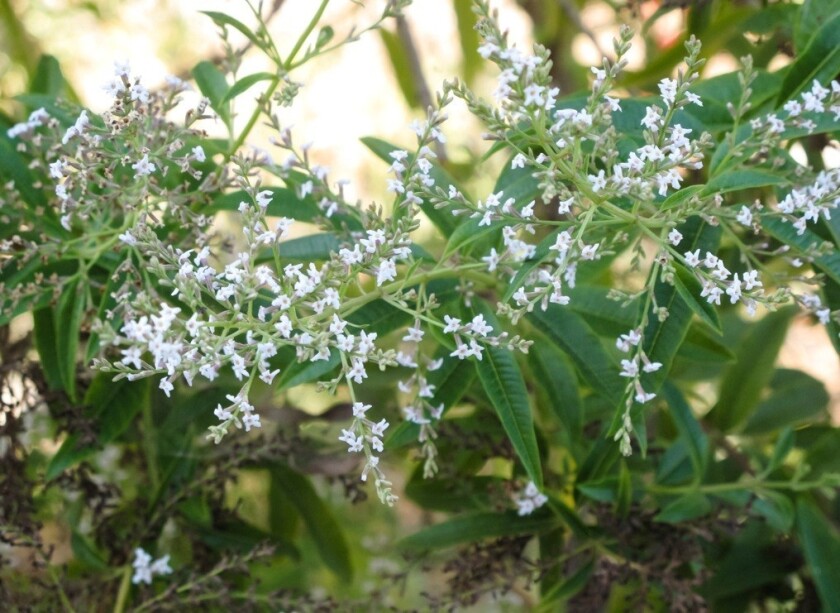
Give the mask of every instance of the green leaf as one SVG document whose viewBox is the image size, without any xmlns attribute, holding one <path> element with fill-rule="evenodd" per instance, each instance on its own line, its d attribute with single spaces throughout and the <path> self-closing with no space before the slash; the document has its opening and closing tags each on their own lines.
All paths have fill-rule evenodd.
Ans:
<svg viewBox="0 0 840 613">
<path fill-rule="evenodd" d="M 492 222 L 488 225 L 480 226 L 481 219 L 468 219 L 463 223 L 456 227 L 450 236 L 444 249 L 441 259 L 446 259 L 452 255 L 462 250 L 467 246 L 498 230 L 505 224 L 500 221 Z"/>
<path fill-rule="evenodd" d="M 212 11 L 199 11 L 212 19 L 220 27 L 230 26 L 238 31 L 242 34 L 258 48 L 263 50 L 265 47 L 263 41 L 250 29 L 243 23 L 224 13 Z"/>
<path fill-rule="evenodd" d="M 278 391 L 316 380 L 329 373 L 339 366 L 340 362 L 340 352 L 334 348 L 331 350 L 329 359 L 316 361 L 298 362 L 292 356 L 293 361 L 286 367 L 278 378 L 276 386 Z"/>
<path fill-rule="evenodd" d="M 40 57 L 29 87 L 29 92 L 43 94 L 54 98 L 60 96 L 63 92 L 66 84 L 58 60 L 52 55 L 45 54 Z"/>
<path fill-rule="evenodd" d="M 50 389 L 55 390 L 63 389 L 63 382 L 58 358 L 59 354 L 56 347 L 56 333 L 54 312 L 51 306 L 33 311 L 34 329 L 34 340 L 38 353 L 41 366 Z"/>
<path fill-rule="evenodd" d="M 453 7 L 455 11 L 462 57 L 461 72 L 467 85 L 472 83 L 481 66 L 482 60 L 477 50 L 480 44 L 479 36 L 475 28 L 477 19 L 472 10 L 472 0 L 454 0 Z"/>
<path fill-rule="evenodd" d="M 699 480 L 705 473 L 709 457 L 709 444 L 708 439 L 702 427 L 693 413 L 689 405 L 677 387 L 670 382 L 666 382 L 662 389 L 662 396 L 668 404 L 671 416 L 676 426 L 680 436 L 686 443 L 694 470 L 695 475 Z"/>
<path fill-rule="evenodd" d="M 803 53 L 811 39 L 818 31 L 821 25 L 830 20 L 840 9 L 836 0 L 805 0 L 798 12 L 793 31 L 793 37 L 794 43 L 797 53 Z"/>
<path fill-rule="evenodd" d="M 100 571 L 104 571 L 110 568 L 103 556 L 87 538 L 74 529 L 72 532 L 70 544 L 75 558 L 91 568 Z"/>
<path fill-rule="evenodd" d="M 325 261 L 330 259 L 331 255 L 339 251 L 341 247 L 341 242 L 335 234 L 325 233 L 319 233 L 280 242 L 278 246 L 281 259 L 298 262 Z"/>
<path fill-rule="evenodd" d="M 192 74 L 201 93 L 209 99 L 211 107 L 215 110 L 226 126 L 230 127 L 231 123 L 229 103 L 225 101 L 229 86 L 224 76 L 212 62 L 206 61 L 201 61 L 192 70 Z"/>
<path fill-rule="evenodd" d="M 663 211 L 678 207 L 703 191 L 706 187 L 699 185 L 691 185 L 677 191 L 669 195 L 661 204 L 660 209 Z"/>
<path fill-rule="evenodd" d="M 375 332 L 381 337 L 412 322 L 413 319 L 411 315 L 382 299 L 378 299 L 370 302 L 346 317 L 348 322 L 367 332 Z"/>
<path fill-rule="evenodd" d="M 379 34 L 392 67 L 394 76 L 406 102 L 410 108 L 418 108 L 422 106 L 422 101 L 413 77 L 414 72 L 409 57 L 403 44 L 397 35 L 383 28 L 379 28 Z"/>
<path fill-rule="evenodd" d="M 762 216 L 761 226 L 766 232 L 784 244 L 793 246 L 801 252 L 807 252 L 813 247 L 818 246 L 826 242 L 810 229 L 806 229 L 802 234 L 798 234 L 792 224 L 776 217 L 769 216 Z M 814 263 L 835 282 L 840 284 L 840 249 L 835 248 L 824 254 L 814 258 Z"/>
<path fill-rule="evenodd" d="M 424 528 L 399 542 L 399 547 L 406 550 L 422 551 L 442 549 L 465 543 L 477 542 L 483 539 L 533 533 L 534 534 L 542 533 L 558 527 L 560 523 L 558 519 L 552 515 L 538 514 L 520 517 L 513 511 L 502 513 L 484 512 L 465 515 Z"/>
<path fill-rule="evenodd" d="M 334 37 L 334 30 L 330 25 L 326 25 L 321 27 L 319 31 L 314 45 L 315 49 L 319 50 L 325 47 Z"/>
<path fill-rule="evenodd" d="M 652 314 L 644 331 L 644 349 L 651 361 L 661 363 L 662 367 L 658 371 L 644 375 L 641 384 L 647 392 L 656 393 L 669 374 L 675 356 L 688 332 L 695 309 L 704 313 L 703 320 L 719 328 L 716 315 L 710 313 L 701 305 L 695 304 L 693 309 L 691 302 L 684 299 L 679 288 L 657 280 L 654 289 L 656 304 L 667 309 L 668 315 L 664 322 Z M 711 227 L 698 217 L 692 217 L 678 228 L 684 237 L 682 244 L 686 250 L 714 250 L 720 238 L 720 229 Z M 682 280 L 683 290 L 696 291 L 700 286 L 692 283 L 686 275 Z"/>
<path fill-rule="evenodd" d="M 502 302 L 508 302 L 512 296 L 526 280 L 529 274 L 547 258 L 551 252 L 551 248 L 555 243 L 560 230 L 555 230 L 550 233 L 539 242 L 535 251 L 534 256 L 519 264 L 515 275 L 512 277 L 502 298 Z"/>
<path fill-rule="evenodd" d="M 85 395 L 84 402 L 91 408 L 85 413 L 94 418 L 98 429 L 98 442 L 102 445 L 108 444 L 125 431 L 130 425 L 136 416 L 150 401 L 151 378 L 146 378 L 132 382 L 125 378 L 115 382 L 111 380 L 111 373 L 102 373 L 96 375 Z"/>
<path fill-rule="evenodd" d="M 541 344 L 537 343 L 529 349 L 529 360 L 536 384 L 544 392 L 548 402 L 550 412 L 556 416 L 562 426 L 569 442 L 574 441 L 581 431 L 583 419 L 583 410 L 579 390 L 579 385 L 574 371 L 561 351 L 551 344 Z"/>
<path fill-rule="evenodd" d="M 741 595 L 747 595 L 761 587 L 778 585 L 802 564 L 795 557 L 778 555 L 778 538 L 767 526 L 760 522 L 748 522 L 728 548 L 725 554 L 716 566 L 714 576 L 703 584 L 697 591 L 711 601 Z M 742 607 L 735 610 L 741 610 L 746 607 Z"/>
<path fill-rule="evenodd" d="M 770 382 L 771 391 L 769 396 L 760 403 L 743 428 L 742 433 L 751 435 L 767 433 L 779 430 L 787 426 L 794 426 L 820 415 L 828 418 L 828 409 L 829 396 L 822 382 L 801 371 L 784 369 L 776 369 Z"/>
<path fill-rule="evenodd" d="M 736 351 L 737 360 L 725 372 L 721 386 L 718 401 L 706 418 L 723 432 L 735 431 L 750 417 L 758 404 L 763 390 L 773 376 L 773 366 L 784 339 L 791 319 L 796 312 L 796 307 L 788 307 L 768 315 L 751 327 Z"/>
<path fill-rule="evenodd" d="M 795 511 L 793 503 L 787 495 L 771 490 L 763 490 L 757 493 L 757 497 L 752 504 L 752 509 L 767 520 L 770 525 L 780 533 L 787 536 L 792 530 L 795 518 Z"/>
<path fill-rule="evenodd" d="M 219 103 L 225 104 L 234 99 L 260 81 L 272 80 L 277 78 L 276 74 L 265 72 L 259 72 L 250 74 L 236 81 L 225 94 Z"/>
<path fill-rule="evenodd" d="M 529 477 L 538 487 L 542 487 L 542 472 L 527 389 L 519 367 L 511 352 L 504 348 L 485 345 L 483 358 L 475 362 L 476 373 L 489 399 L 495 410 L 510 441 Z M 482 301 L 477 304 L 476 313 L 481 313 L 496 332 L 502 331 L 492 309 Z"/>
<path fill-rule="evenodd" d="M 794 446 L 794 436 L 792 428 L 788 427 L 780 432 L 769 461 L 763 472 L 766 476 L 770 474 L 782 465 L 784 461 L 792 450 Z"/>
<path fill-rule="evenodd" d="M 54 314 L 54 329 L 56 333 L 56 348 L 59 371 L 63 387 L 70 399 L 76 401 L 76 363 L 82 317 L 85 305 L 87 288 L 85 284 L 79 281 L 74 281 L 64 287 Z"/>
<path fill-rule="evenodd" d="M 825 611 L 840 611 L 840 554 L 840 536 L 837 531 L 819 510 L 814 503 L 803 497 L 797 500 L 797 530 L 810 571 Z"/>
<path fill-rule="evenodd" d="M 620 401 L 624 386 L 619 379 L 618 370 L 611 357 L 604 348 L 599 339 L 587 324 L 585 319 L 567 308 L 551 304 L 546 311 L 536 310 L 527 316 L 528 321 L 547 338 L 569 356 L 580 374 L 595 393 L 602 395 L 615 405 Z"/>
<path fill-rule="evenodd" d="M 405 493 L 407 497 L 424 509 L 447 512 L 476 511 L 492 507 L 491 488 L 502 491 L 506 482 L 500 478 L 487 476 L 423 479 L 421 470 L 406 484 Z"/>
<path fill-rule="evenodd" d="M 331 510 L 317 494 L 309 479 L 284 465 L 279 463 L 271 465 L 272 478 L 276 480 L 287 496 L 289 501 L 296 507 L 312 538 L 325 565 L 343 581 L 348 582 L 352 579 L 353 571 L 349 548 L 345 536 Z"/>
<path fill-rule="evenodd" d="M 708 497 L 699 492 L 691 492 L 680 497 L 670 503 L 666 506 L 655 516 L 654 520 L 659 522 L 668 523 L 680 523 L 705 516 L 712 511 L 712 505 Z"/>
<path fill-rule="evenodd" d="M 840 12 L 836 12 L 833 16 L 826 20 L 811 38 L 804 50 L 791 65 L 777 97 L 776 105 L 781 106 L 788 100 L 795 97 L 811 86 L 814 80 L 825 83 L 834 78 L 840 71 Z"/>
<path fill-rule="evenodd" d="M 677 353 L 677 357 L 695 363 L 719 365 L 734 361 L 735 357 L 734 353 L 716 338 L 715 332 L 708 329 L 706 325 L 696 321 L 689 329 L 684 340 Z"/>
<path fill-rule="evenodd" d="M 150 399 L 150 379 L 144 379 L 130 383 L 126 378 L 116 382 L 111 381 L 109 373 L 99 373 L 94 379 L 87 391 L 84 399 L 87 406 L 85 416 L 92 419 L 97 429 L 97 436 L 95 444 L 83 444 L 78 434 L 70 434 L 48 464 L 45 475 L 45 480 L 50 481 L 68 469 L 89 458 L 99 449 L 112 441 L 126 430 L 136 415 Z"/>
<path fill-rule="evenodd" d="M 541 599 L 539 610 L 552 610 L 544 606 L 569 599 L 580 591 L 588 584 L 591 577 L 595 570 L 596 565 L 594 560 L 590 560 L 579 568 L 573 573 L 544 594 Z"/>
<path fill-rule="evenodd" d="M 71 434 L 66 438 L 57 452 L 51 459 L 45 471 L 45 480 L 50 481 L 60 475 L 67 469 L 91 457 L 95 452 L 94 448 L 80 443 L 80 437 L 76 434 Z"/>
<path fill-rule="evenodd" d="M 699 281 L 694 275 L 678 262 L 674 262 L 675 273 L 674 278 L 674 285 L 679 295 L 688 307 L 713 329 L 722 334 L 720 322 L 715 308 L 705 300 L 698 299 L 702 291 L 702 287 Z"/>
<path fill-rule="evenodd" d="M 725 171 L 715 176 L 708 182 L 703 190 L 702 194 L 706 196 L 750 189 L 772 186 L 784 186 L 790 183 L 789 179 L 783 176 L 763 171 L 751 169 L 739 169 L 737 170 Z"/>
</svg>

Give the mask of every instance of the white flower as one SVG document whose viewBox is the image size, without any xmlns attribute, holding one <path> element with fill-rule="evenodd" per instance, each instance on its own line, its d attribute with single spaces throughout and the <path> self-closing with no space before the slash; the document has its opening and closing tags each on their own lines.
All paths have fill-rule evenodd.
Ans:
<svg viewBox="0 0 840 613">
<path fill-rule="evenodd" d="M 371 407 L 373 405 L 366 405 L 360 402 L 355 402 L 352 407 L 353 416 L 356 418 L 364 418 L 366 413 Z"/>
<path fill-rule="evenodd" d="M 685 92 L 685 96 L 689 103 L 692 103 L 698 106 L 704 106 L 700 98 L 697 94 L 690 92 Z"/>
<path fill-rule="evenodd" d="M 446 324 L 443 330 L 444 333 L 455 333 L 459 331 L 462 325 L 460 319 L 454 318 L 448 315 L 444 315 L 444 320 Z"/>
<path fill-rule="evenodd" d="M 145 154 L 142 158 L 133 164 L 132 163 L 132 167 L 135 171 L 135 178 L 140 178 L 138 177 L 149 175 L 156 170 L 155 164 L 149 161 L 148 154 Z"/>
<path fill-rule="evenodd" d="M 488 324 L 486 322 L 482 314 L 477 314 L 468 325 L 471 330 L 477 335 L 481 337 L 486 337 L 488 333 L 492 333 L 492 327 Z"/>
<path fill-rule="evenodd" d="M 420 328 L 418 323 L 418 325 L 411 327 L 407 329 L 407 333 L 402 339 L 403 341 L 410 342 L 418 342 L 422 341 L 424 335 L 424 331 Z"/>
<path fill-rule="evenodd" d="M 700 250 L 698 249 L 693 252 L 689 251 L 685 252 L 684 256 L 686 264 L 691 267 L 697 267 L 700 263 Z"/>
<path fill-rule="evenodd" d="M 750 208 L 745 205 L 741 207 L 736 219 L 739 223 L 745 226 L 750 227 L 752 223 L 753 217 Z"/>
<path fill-rule="evenodd" d="M 166 555 L 153 562 L 151 556 L 141 548 L 135 548 L 135 558 L 132 564 L 134 570 L 134 574 L 132 578 L 132 583 L 137 584 L 142 583 L 151 584 L 153 575 L 162 575 L 171 574 L 172 570 L 169 564 L 169 555 Z"/>
<path fill-rule="evenodd" d="M 660 94 L 663 99 L 669 106 L 674 104 L 678 85 L 676 80 L 666 78 L 660 81 L 659 86 Z"/>
<path fill-rule="evenodd" d="M 396 277 L 396 270 L 394 258 L 383 259 L 377 271 L 377 286 L 380 286 L 389 281 L 393 281 Z"/>
<path fill-rule="evenodd" d="M 668 240 L 672 246 L 677 246 L 683 240 L 683 236 L 677 229 L 672 229 L 668 235 Z"/>
<path fill-rule="evenodd" d="M 536 485 L 531 481 L 526 486 L 518 495 L 514 500 L 517 506 L 518 514 L 520 516 L 528 515 L 548 502 L 548 498 L 540 492 Z"/>
</svg>

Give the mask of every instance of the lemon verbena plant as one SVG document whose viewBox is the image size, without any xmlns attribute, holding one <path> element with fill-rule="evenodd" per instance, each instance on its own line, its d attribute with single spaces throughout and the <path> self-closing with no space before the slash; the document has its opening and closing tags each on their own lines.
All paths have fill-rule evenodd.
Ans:
<svg viewBox="0 0 840 613">
<path fill-rule="evenodd" d="M 311 159 L 305 124 L 291 128 L 283 115 L 307 87 L 294 79 L 300 66 L 366 34 L 402 19 L 407 0 L 385 2 L 379 19 L 340 38 L 323 21 L 324 0 L 292 46 L 275 42 L 261 6 L 251 6 L 253 27 L 224 13 L 207 12 L 222 34 L 226 56 L 153 88 L 126 63 L 116 63 L 106 112 L 93 113 L 66 100 L 61 84 L 19 97 L 20 121 L 9 121 L 0 140 L 2 322 L 31 311 L 35 357 L 6 350 L 3 364 L 17 364 L 14 400 L 4 401 L 4 514 L 1 533 L 8 551 L 37 551 L 51 579 L 42 589 L 68 610 L 107 592 L 119 611 L 247 601 L 257 608 L 348 606 L 353 599 L 393 606 L 472 604 L 490 593 L 512 593 L 549 609 L 564 600 L 571 610 L 595 610 L 610 598 L 635 607 L 686 610 L 737 603 L 822 601 L 827 611 L 840 604 L 837 577 L 837 431 L 829 424 L 825 386 L 805 372 L 773 366 L 790 322 L 810 319 L 824 326 L 836 348 L 840 318 L 840 170 L 829 163 L 840 120 L 836 11 L 803 33 L 791 63 L 773 73 L 743 56 L 740 71 L 704 79 L 701 40 L 686 36 L 683 61 L 645 91 L 626 70 L 634 31 L 623 25 L 611 51 L 590 71 L 585 91 L 561 91 L 546 46 L 523 49 L 508 42 L 499 17 L 484 0 L 472 3 L 477 56 L 493 66 L 496 88 L 489 96 L 456 78 L 441 84 L 433 102 L 409 129 L 415 145 L 402 148 L 372 137 L 362 140 L 388 167 L 386 201 L 368 204 L 348 199 L 345 181 Z M 446 121 L 451 105 L 463 105 L 484 126 L 485 156 L 456 180 L 446 146 L 458 134 Z M 390 515 L 411 504 L 453 516 L 428 515 L 428 525 L 398 541 L 362 546 L 365 530 L 383 533 L 365 513 Z M 69 573 L 59 571 L 39 529 L 46 517 L 70 527 L 73 565 Z M 398 557 L 459 546 L 444 564 L 448 589 L 418 587 L 424 564 Z M 261 521 L 230 501 L 231 487 L 256 474 L 270 490 Z M 308 542 L 339 580 L 357 574 L 377 579 L 323 593 L 311 562 L 295 561 Z M 366 497 L 367 482 L 390 511 L 367 507 L 353 528 L 334 517 Z M 243 74 L 233 32 L 272 66 L 267 72 Z M 314 417 L 293 390 L 314 385 L 331 407 Z M 248 146 L 257 126 L 270 132 L 268 151 Z M 731 575 L 746 559 L 756 568 L 746 580 Z M 820 2 L 792 7 L 803 20 Z M 492 188 L 472 178 L 497 171 Z M 18 566 L 1 576 L 26 581 Z M 38 442 L 61 435 L 52 451 Z M 251 112 L 238 111 L 248 98 L 257 100 Z M 276 572 L 253 570 L 265 559 Z"/>
</svg>

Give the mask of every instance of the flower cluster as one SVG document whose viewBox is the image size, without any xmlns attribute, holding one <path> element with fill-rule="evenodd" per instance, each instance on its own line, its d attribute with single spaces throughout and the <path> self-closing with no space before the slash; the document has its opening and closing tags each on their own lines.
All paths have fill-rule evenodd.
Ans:
<svg viewBox="0 0 840 613">
<path fill-rule="evenodd" d="M 379 497 L 382 502 L 390 506 L 396 502 L 397 498 L 392 491 L 392 484 L 385 476 L 380 466 L 380 455 L 384 449 L 382 438 L 389 424 L 384 418 L 375 423 L 365 416 L 371 406 L 358 402 L 354 402 L 352 408 L 354 418 L 349 428 L 343 429 L 339 440 L 346 443 L 350 453 L 364 453 L 366 457 L 366 463 L 361 474 L 362 481 L 366 481 L 369 474 L 373 474 L 376 489 Z"/>
<path fill-rule="evenodd" d="M 152 556 L 143 549 L 139 547 L 135 549 L 135 556 L 132 565 L 134 569 L 134 573 L 132 577 L 132 583 L 137 584 L 144 583 L 151 584 L 152 580 L 155 575 L 167 575 L 172 573 L 173 571 L 169 564 L 169 555 L 153 560 Z"/>
<path fill-rule="evenodd" d="M 533 481 L 529 481 L 525 488 L 515 496 L 514 501 L 517 507 L 518 516 L 523 516 L 532 514 L 535 510 L 541 507 L 548 502 L 548 497 L 539 490 Z"/>
</svg>

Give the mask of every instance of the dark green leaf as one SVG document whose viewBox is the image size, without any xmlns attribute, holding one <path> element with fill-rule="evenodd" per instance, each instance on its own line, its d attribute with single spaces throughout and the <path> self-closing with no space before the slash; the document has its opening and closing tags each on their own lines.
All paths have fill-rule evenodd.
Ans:
<svg viewBox="0 0 840 613">
<path fill-rule="evenodd" d="M 531 479 L 538 487 L 542 487 L 542 473 L 528 394 L 521 371 L 511 352 L 504 348 L 485 345 L 484 355 L 482 359 L 475 362 L 475 368 L 479 379 L 500 420 L 505 431 L 524 468 Z M 491 325 L 496 333 L 500 332 L 501 328 L 492 311 L 486 303 L 480 301 L 475 311 L 484 315 L 485 320 Z"/>
<path fill-rule="evenodd" d="M 550 412 L 556 416 L 568 436 L 567 440 L 572 441 L 580 434 L 582 426 L 582 404 L 579 391 L 579 386 L 576 375 L 563 354 L 553 344 L 538 344 L 531 347 L 529 354 L 529 361 L 535 378 L 535 382 L 545 394 Z"/>
<path fill-rule="evenodd" d="M 340 363 L 340 352 L 334 348 L 331 350 L 329 359 L 312 362 L 299 362 L 295 360 L 290 363 L 280 375 L 276 383 L 278 391 L 316 380 L 334 370 Z"/>
<path fill-rule="evenodd" d="M 341 580 L 349 582 L 353 574 L 350 552 L 345 536 L 331 510 L 317 494 L 309 479 L 282 464 L 275 464 L 271 466 L 272 477 L 277 480 L 291 503 L 295 505 L 324 562 Z"/>
<path fill-rule="evenodd" d="M 718 401 L 707 417 L 722 432 L 730 432 L 738 429 L 752 414 L 759 402 L 762 391 L 773 377 L 773 364 L 784 340 L 789 322 L 797 310 L 793 307 L 789 307 L 767 315 L 750 329 L 736 351 L 737 359 L 726 371 L 721 386 Z"/>
<path fill-rule="evenodd" d="M 319 233 L 292 239 L 281 242 L 278 246 L 281 259 L 285 260 L 305 262 L 329 260 L 332 254 L 338 252 L 341 247 L 341 243 L 335 235 L 327 233 Z"/>
<path fill-rule="evenodd" d="M 803 53 L 806 49 L 808 44 L 818 31 L 821 25 L 830 20 L 840 9 L 837 0 L 805 0 L 798 12 L 793 32 L 793 39 L 797 53 Z"/>
<path fill-rule="evenodd" d="M 711 179 L 703 190 L 703 194 L 707 196 L 718 193 L 722 194 L 730 192 L 772 186 L 783 186 L 789 184 L 789 180 L 783 176 L 763 171 L 751 169 L 740 169 L 722 172 Z"/>
<path fill-rule="evenodd" d="M 709 455 L 709 447 L 708 438 L 687 402 L 676 386 L 667 381 L 662 388 L 662 396 L 668 404 L 672 418 L 681 437 L 686 443 L 695 473 L 698 478 L 702 478 L 705 473 Z"/>
<path fill-rule="evenodd" d="M 801 235 L 791 224 L 776 217 L 764 216 L 761 222 L 762 228 L 773 237 L 785 244 L 796 248 L 801 252 L 807 252 L 812 248 L 820 246 L 824 241 L 810 229 L 806 229 Z M 833 249 L 827 253 L 814 258 L 814 263 L 835 282 L 840 284 L 840 249 Z"/>
<path fill-rule="evenodd" d="M 752 505 L 752 509 L 767 520 L 770 525 L 780 533 L 788 535 L 793 527 L 795 516 L 795 511 L 793 503 L 788 496 L 778 492 L 770 490 L 762 490 L 758 495 Z"/>
<path fill-rule="evenodd" d="M 657 371 L 644 376 L 642 385 L 647 392 L 656 393 L 668 375 L 674 358 L 682 343 L 690 327 L 692 316 L 695 311 L 674 286 L 657 280 L 654 290 L 657 306 L 666 308 L 669 316 L 662 323 L 655 315 L 651 315 L 647 326 L 644 331 L 644 349 L 651 361 L 662 363 L 662 367 Z M 720 230 L 710 226 L 698 217 L 693 217 L 678 228 L 684 237 L 682 244 L 688 250 L 702 249 L 701 251 L 714 250 L 720 238 Z M 686 277 L 683 281 L 683 286 L 690 291 L 696 291 L 697 287 Z M 711 320 L 712 326 L 717 323 L 716 317 L 707 312 L 704 320 Z M 704 307 L 695 305 L 702 312 Z"/>
<path fill-rule="evenodd" d="M 58 365 L 63 387 L 67 394 L 74 401 L 76 397 L 76 364 L 81 324 L 86 300 L 87 285 L 79 281 L 74 281 L 64 287 L 54 314 L 54 329 L 56 333 L 56 350 L 58 358 Z"/>
<path fill-rule="evenodd" d="M 715 308 L 704 299 L 699 298 L 702 291 L 702 286 L 695 276 L 679 263 L 675 262 L 674 286 L 682 299 L 688 307 L 713 329 L 720 333 L 722 332 L 720 322 Z"/>
<path fill-rule="evenodd" d="M 699 518 L 704 516 L 711 512 L 712 506 L 707 496 L 697 492 L 693 492 L 684 495 L 671 502 L 654 517 L 655 521 L 667 523 L 680 523 Z"/>
<path fill-rule="evenodd" d="M 833 16 L 826 20 L 811 38 L 805 49 L 796 59 L 790 67 L 778 95 L 776 103 L 778 107 L 783 105 L 785 101 L 795 97 L 811 86 L 814 80 L 825 83 L 836 77 L 840 69 L 840 12 L 836 12 Z"/>
<path fill-rule="evenodd" d="M 74 557 L 86 565 L 98 571 L 104 571 L 110 568 L 103 556 L 88 539 L 76 530 L 73 529 L 70 542 Z"/>
<path fill-rule="evenodd" d="M 35 345 L 38 351 L 40 363 L 49 387 L 54 390 L 63 389 L 63 382 L 59 362 L 59 356 L 56 345 L 56 334 L 54 313 L 52 307 L 46 307 L 33 312 Z"/>
<path fill-rule="evenodd" d="M 561 525 L 556 517 L 545 514 L 537 514 L 519 517 L 516 512 L 511 511 L 503 513 L 481 512 L 462 516 L 424 528 L 399 542 L 401 549 L 420 551 L 441 549 L 465 543 L 477 542 L 483 539 L 532 533 L 536 534 L 548 531 Z"/>
<path fill-rule="evenodd" d="M 744 434 L 760 434 L 776 431 L 788 426 L 793 426 L 820 415 L 828 417 L 827 409 L 829 396 L 822 382 L 801 371 L 784 369 L 777 369 L 770 382 L 771 393 L 766 399 L 762 400 L 757 409 L 749 419 L 743 429 Z"/>
<path fill-rule="evenodd" d="M 498 491 L 503 491 L 505 481 L 499 478 L 486 476 L 424 479 L 419 472 L 406 486 L 405 491 L 407 497 L 424 509 L 448 512 L 456 512 L 486 509 L 491 507 L 492 501 L 490 493 L 492 487 Z"/>
<path fill-rule="evenodd" d="M 67 469 L 91 457 L 95 452 L 94 448 L 80 443 L 80 437 L 76 434 L 71 434 L 66 438 L 57 452 L 51 459 L 45 472 L 45 480 L 50 481 L 58 476 Z"/>
<path fill-rule="evenodd" d="M 840 611 L 840 554 L 840 535 L 814 503 L 801 497 L 797 502 L 797 530 L 809 569 L 825 611 Z"/>
<path fill-rule="evenodd" d="M 527 316 L 528 321 L 566 354 L 570 357 L 576 368 L 595 393 L 602 395 L 617 405 L 621 398 L 623 387 L 618 375 L 618 370 L 611 357 L 606 351 L 598 338 L 587 324 L 585 319 L 567 308 L 551 304 L 546 311 L 536 310 Z"/>
</svg>

